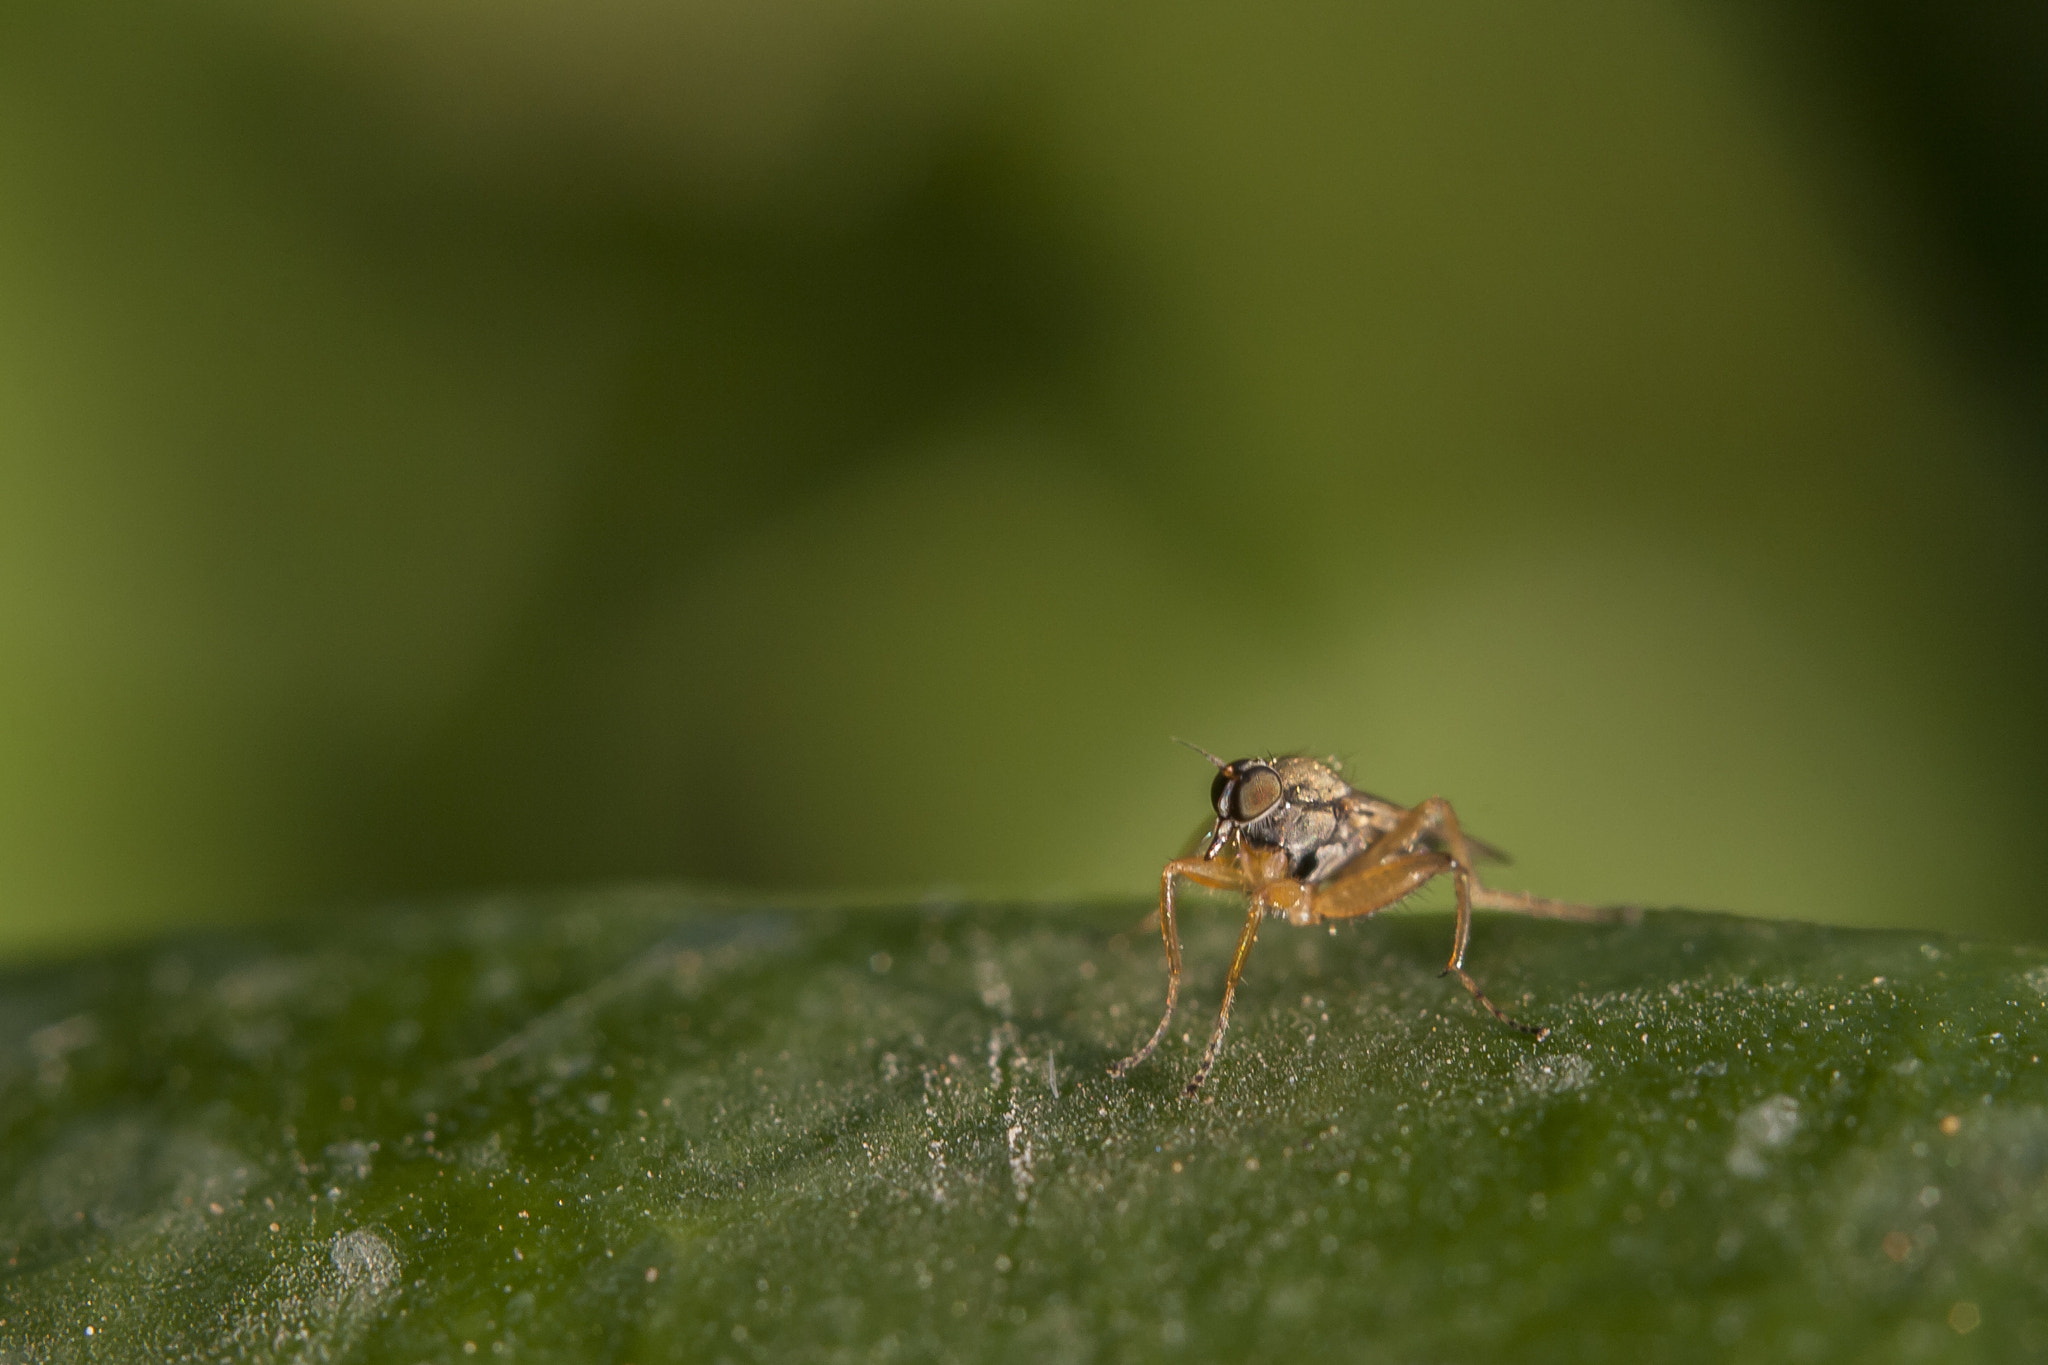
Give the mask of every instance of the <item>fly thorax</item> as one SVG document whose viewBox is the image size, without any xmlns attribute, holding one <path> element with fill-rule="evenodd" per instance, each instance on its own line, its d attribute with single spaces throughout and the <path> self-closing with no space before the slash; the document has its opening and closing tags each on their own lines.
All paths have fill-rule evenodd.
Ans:
<svg viewBox="0 0 2048 1365">
<path fill-rule="evenodd" d="M 1325 807 L 1308 807 L 1290 806 L 1281 822 L 1282 826 L 1278 842 L 1286 850 L 1291 871 L 1298 879 L 1312 874 L 1320 851 L 1327 845 L 1336 831 L 1337 821 L 1335 812 Z"/>
</svg>

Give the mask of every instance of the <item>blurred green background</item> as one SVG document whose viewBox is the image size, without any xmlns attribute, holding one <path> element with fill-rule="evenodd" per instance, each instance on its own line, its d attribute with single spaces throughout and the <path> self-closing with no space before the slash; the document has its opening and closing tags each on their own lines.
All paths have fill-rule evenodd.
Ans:
<svg viewBox="0 0 2048 1365">
<path fill-rule="evenodd" d="M 1438 791 L 1520 863 L 1502 883 L 1567 896 L 2037 937 L 2048 931 L 2037 849 L 2048 809 L 2047 550 L 2048 26 L 2034 7 L 1645 5 L 1074 5 L 883 0 L 696 4 L 439 0 L 67 4 L 17 0 L 0 10 L 0 955 L 44 954 L 175 924 L 511 886 L 665 878 L 754 887 L 1140 896 L 1202 815 L 1210 772 L 1170 734 L 1225 751 L 1339 752 L 1360 784 L 1407 801 Z"/>
</svg>

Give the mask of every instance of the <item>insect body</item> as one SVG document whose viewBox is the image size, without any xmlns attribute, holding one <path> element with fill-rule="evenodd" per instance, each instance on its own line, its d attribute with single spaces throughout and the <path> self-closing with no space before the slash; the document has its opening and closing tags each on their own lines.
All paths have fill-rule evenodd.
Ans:
<svg viewBox="0 0 2048 1365">
<path fill-rule="evenodd" d="M 1607 920 L 1623 913 L 1482 887 L 1473 868 L 1478 859 L 1506 861 L 1505 855 L 1463 832 L 1449 803 L 1434 796 L 1409 809 L 1358 790 L 1341 779 L 1333 763 L 1300 756 L 1223 760 L 1198 749 L 1219 769 L 1211 793 L 1215 822 L 1200 842 L 1198 855 L 1169 861 L 1163 870 L 1158 916 L 1170 970 L 1165 1012 L 1149 1041 L 1111 1069 L 1119 1077 L 1149 1057 L 1166 1034 L 1177 1000 L 1182 964 L 1173 902 L 1177 880 L 1247 893 L 1250 910 L 1227 976 L 1219 1017 L 1186 1095 L 1198 1092 L 1215 1063 L 1229 1020 L 1234 995 L 1262 919 L 1270 915 L 1299 926 L 1372 915 L 1397 903 L 1439 875 L 1451 874 L 1457 899 L 1454 941 L 1445 974 L 1454 974 L 1482 1008 L 1501 1022 L 1541 1040 L 1549 1031 L 1514 1020 L 1493 1003 L 1463 968 L 1474 906 L 1558 919 Z"/>
</svg>

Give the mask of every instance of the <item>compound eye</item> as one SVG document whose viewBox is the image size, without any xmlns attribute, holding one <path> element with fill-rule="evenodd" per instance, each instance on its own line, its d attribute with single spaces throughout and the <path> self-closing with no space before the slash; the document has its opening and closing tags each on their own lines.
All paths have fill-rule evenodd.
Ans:
<svg viewBox="0 0 2048 1365">
<path fill-rule="evenodd" d="M 1219 772 L 1212 785 L 1211 801 L 1219 816 L 1230 819 L 1231 811 L 1227 802 L 1230 789 L 1234 779 L 1229 770 Z"/>
<path fill-rule="evenodd" d="M 1255 767 L 1243 773 L 1235 785 L 1233 818 L 1240 821 L 1256 820 L 1280 800 L 1282 793 L 1281 780 L 1271 768 Z"/>
</svg>

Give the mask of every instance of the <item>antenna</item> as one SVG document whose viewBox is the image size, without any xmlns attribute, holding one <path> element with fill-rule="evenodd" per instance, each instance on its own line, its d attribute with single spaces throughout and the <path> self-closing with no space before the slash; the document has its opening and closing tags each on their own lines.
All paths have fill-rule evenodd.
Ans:
<svg viewBox="0 0 2048 1365">
<path fill-rule="evenodd" d="M 1214 754 L 1188 741 L 1177 737 L 1173 737 L 1174 742 L 1190 749 L 1204 757 L 1220 770 L 1228 767 L 1228 763 Z"/>
</svg>

